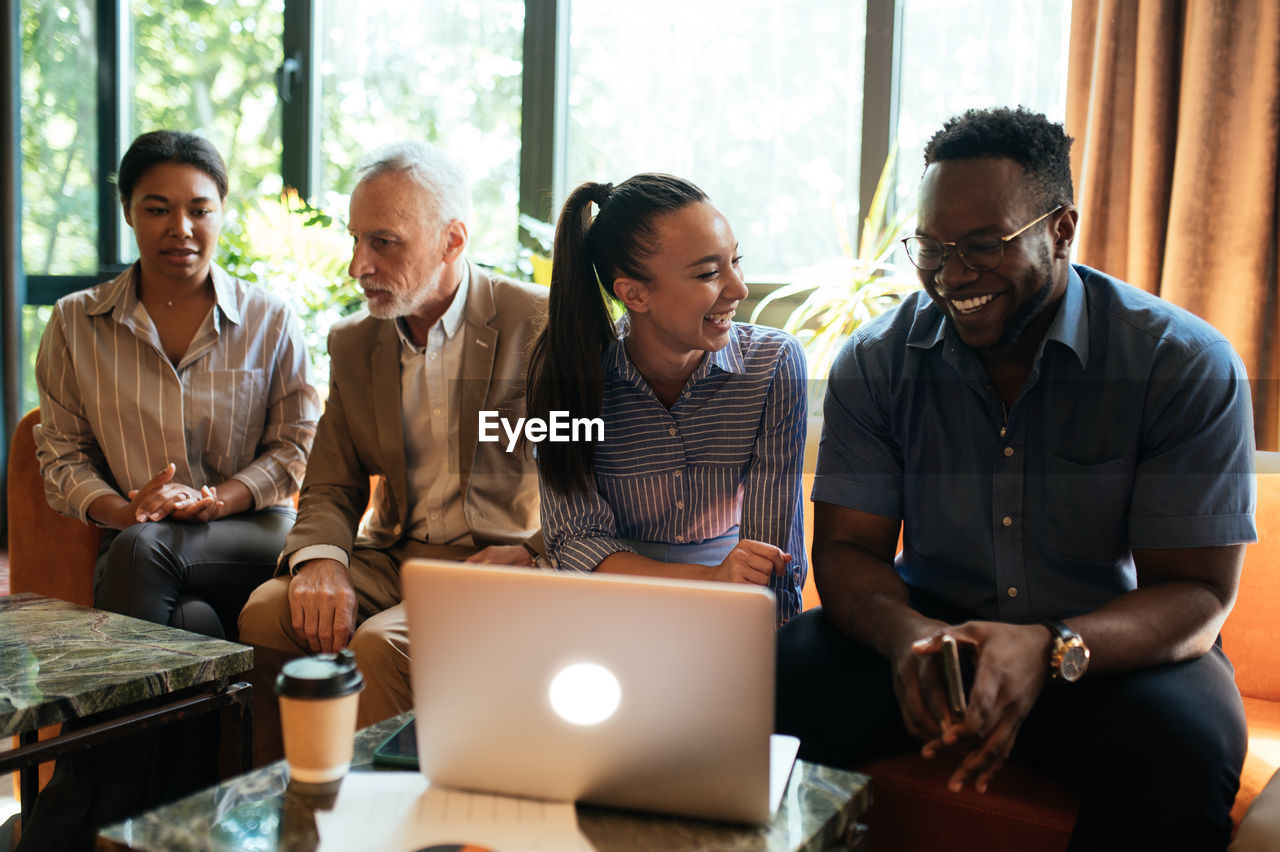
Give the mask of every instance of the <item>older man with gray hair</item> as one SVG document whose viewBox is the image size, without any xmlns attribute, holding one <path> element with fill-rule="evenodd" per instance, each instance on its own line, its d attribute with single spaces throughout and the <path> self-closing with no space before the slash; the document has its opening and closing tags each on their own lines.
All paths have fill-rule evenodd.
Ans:
<svg viewBox="0 0 1280 852">
<path fill-rule="evenodd" d="M 438 149 L 419 143 L 397 143 L 376 151 L 362 169 L 350 202 L 349 230 L 354 243 L 349 272 L 364 291 L 368 309 L 337 323 L 329 332 L 330 390 L 301 492 L 297 522 L 286 541 L 275 578 L 255 590 L 240 616 L 240 641 L 291 653 L 330 652 L 350 646 L 365 679 L 358 724 L 368 725 L 411 708 L 408 641 L 399 572 L 405 558 L 430 557 L 531 566 L 539 553 L 537 473 L 525 453 L 507 453 L 505 443 L 479 441 L 478 420 L 484 410 L 512 420 L 523 411 L 522 379 L 530 345 L 545 309 L 546 289 L 494 276 L 465 260 L 471 192 L 462 169 Z"/>
</svg>

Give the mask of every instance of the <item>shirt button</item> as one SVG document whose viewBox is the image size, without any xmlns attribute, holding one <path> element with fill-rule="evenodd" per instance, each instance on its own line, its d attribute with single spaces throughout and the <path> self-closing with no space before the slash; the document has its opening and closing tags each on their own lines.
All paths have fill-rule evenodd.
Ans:
<svg viewBox="0 0 1280 852">
<path fill-rule="evenodd" d="M 428 354 L 428 359 L 434 361 L 437 357 L 436 353 L 433 352 Z"/>
<path fill-rule="evenodd" d="M 1004 447 L 1003 454 L 1007 457 L 1014 455 L 1014 449 L 1011 447 Z"/>
<path fill-rule="evenodd" d="M 438 408 L 433 410 L 433 416 L 439 417 L 442 413 L 441 409 Z"/>
<path fill-rule="evenodd" d="M 438 520 L 439 516 L 439 512 L 433 512 L 431 513 L 430 514 L 430 519 L 433 520 Z"/>
<path fill-rule="evenodd" d="M 396 524 L 393 529 L 393 534 L 397 535 L 397 536 L 401 534 L 402 528 L 400 524 Z"/>
<path fill-rule="evenodd" d="M 1011 517 L 1005 516 L 1002 520 L 1002 524 L 1006 527 L 1010 527 L 1013 522 Z"/>
<path fill-rule="evenodd" d="M 683 543 L 685 539 L 683 535 L 676 535 L 675 538 L 677 543 Z"/>
<path fill-rule="evenodd" d="M 684 508 L 684 502 L 681 500 L 676 502 L 676 506 L 679 510 Z"/>
<path fill-rule="evenodd" d="M 1007 593 L 1010 598 L 1016 598 L 1018 594 L 1018 589 L 1015 587 L 1008 587 Z"/>
<path fill-rule="evenodd" d="M 671 427 L 668 431 L 669 435 L 673 436 L 673 437 L 677 435 L 677 430 L 675 427 Z"/>
<path fill-rule="evenodd" d="M 676 470 L 675 472 L 674 470 L 674 475 L 677 479 L 678 478 L 682 476 L 682 471 L 680 470 Z"/>
</svg>

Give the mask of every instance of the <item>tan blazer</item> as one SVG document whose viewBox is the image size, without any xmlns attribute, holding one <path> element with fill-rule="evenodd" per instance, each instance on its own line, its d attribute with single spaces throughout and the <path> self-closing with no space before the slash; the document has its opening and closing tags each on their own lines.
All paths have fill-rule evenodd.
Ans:
<svg viewBox="0 0 1280 852">
<path fill-rule="evenodd" d="M 362 311 L 335 324 L 329 333 L 330 394 L 318 427 L 301 492 L 297 522 L 287 538 L 278 569 L 286 573 L 289 556 L 301 547 L 318 544 L 334 545 L 349 553 L 356 546 L 386 549 L 400 541 L 412 504 L 408 490 L 401 412 L 400 375 L 400 341 L 393 320 L 378 320 Z M 477 547 L 493 544 L 514 544 L 528 540 L 541 552 L 536 465 L 521 452 L 506 453 L 505 442 L 478 442 L 478 412 L 495 409 L 505 418 L 524 416 L 524 378 L 529 352 L 546 315 L 547 288 L 493 276 L 473 264 L 463 323 L 465 346 L 462 361 L 462 419 L 457 425 L 457 469 L 461 471 L 465 517 Z M 370 506 L 370 476 L 376 477 Z M 360 525 L 367 506 L 372 516 Z"/>
</svg>

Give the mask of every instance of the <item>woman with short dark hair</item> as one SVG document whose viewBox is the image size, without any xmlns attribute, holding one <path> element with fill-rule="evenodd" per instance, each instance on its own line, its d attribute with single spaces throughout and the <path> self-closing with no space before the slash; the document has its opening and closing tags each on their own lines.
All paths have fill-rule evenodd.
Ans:
<svg viewBox="0 0 1280 852">
<path fill-rule="evenodd" d="M 59 299 L 42 339 L 36 366 L 42 417 L 35 437 L 48 500 L 56 510 L 106 528 L 93 580 L 96 607 L 217 637 L 234 636 L 237 614 L 251 591 L 274 574 L 276 560 L 294 516 L 291 497 L 299 489 L 319 410 L 299 321 L 285 302 L 225 273 L 214 261 L 229 181 L 221 156 L 207 140 L 189 133 L 160 131 L 139 135 L 122 158 L 117 181 L 125 218 L 134 233 L 140 259 L 112 281 Z"/>
</svg>

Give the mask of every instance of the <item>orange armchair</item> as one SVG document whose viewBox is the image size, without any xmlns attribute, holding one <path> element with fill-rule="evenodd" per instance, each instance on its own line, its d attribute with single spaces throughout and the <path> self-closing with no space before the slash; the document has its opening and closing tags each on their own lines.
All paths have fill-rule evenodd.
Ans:
<svg viewBox="0 0 1280 852">
<path fill-rule="evenodd" d="M 37 460 L 33 429 L 40 420 L 40 411 L 36 409 L 27 413 L 18 424 L 11 441 L 7 484 L 10 572 L 10 587 L 13 592 L 32 592 L 88 606 L 93 604 L 93 574 L 101 533 L 100 529 L 56 512 L 48 505 Z"/>
<path fill-rule="evenodd" d="M 1232 816 L 1238 824 L 1246 809 L 1280 766 L 1280 648 L 1275 641 L 1277 620 L 1280 616 L 1280 452 L 1258 452 L 1256 460 L 1258 496 L 1255 518 L 1259 541 L 1248 546 L 1236 603 L 1222 631 L 1223 648 L 1235 667 L 1237 685 L 1242 695 L 1248 728 L 1249 745 Z"/>
</svg>

